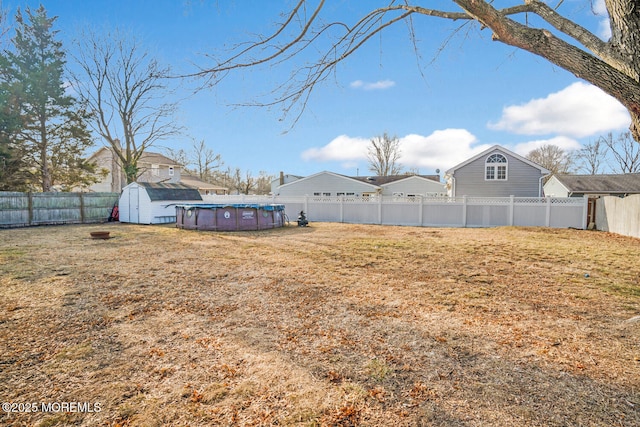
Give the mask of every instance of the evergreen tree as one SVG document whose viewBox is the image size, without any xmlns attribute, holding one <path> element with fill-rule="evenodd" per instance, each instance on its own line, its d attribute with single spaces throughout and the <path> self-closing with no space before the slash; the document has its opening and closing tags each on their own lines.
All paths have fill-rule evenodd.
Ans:
<svg viewBox="0 0 640 427">
<path fill-rule="evenodd" d="M 41 6 L 34 12 L 26 8 L 26 19 L 18 8 L 16 15 L 16 33 L 12 41 L 12 49 L 0 54 L 0 123 L 4 127 L 0 130 L 1 150 L 8 152 L 12 163 L 19 155 L 24 164 L 19 165 L 19 176 L 27 172 L 29 176 L 20 184 L 50 192 L 56 184 L 63 188 L 95 182 L 95 165 L 91 165 L 82 160 L 83 152 L 93 144 L 87 125 L 88 116 L 72 96 L 66 95 L 63 75 L 65 62 L 65 53 L 62 48 L 62 43 L 56 39 L 57 32 L 53 28 L 56 17 L 48 19 L 45 8 Z M 14 187 L 20 187 L 19 182 L 14 182 Z"/>
<path fill-rule="evenodd" d="M 24 154 L 21 150 L 12 143 L 12 137 L 20 127 L 20 118 L 15 107 L 15 103 L 11 92 L 7 84 L 3 84 L 4 80 L 0 80 L 0 185 L 0 191 L 23 191 L 27 189 L 27 174 L 25 169 Z M 5 58 L 0 56 L 0 63 Z"/>
</svg>

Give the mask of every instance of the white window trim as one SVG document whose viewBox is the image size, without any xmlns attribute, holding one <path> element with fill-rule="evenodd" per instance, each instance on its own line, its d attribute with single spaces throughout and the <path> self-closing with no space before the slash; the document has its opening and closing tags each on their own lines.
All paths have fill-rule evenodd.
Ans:
<svg viewBox="0 0 640 427">
<path fill-rule="evenodd" d="M 508 180 L 508 162 L 507 157 L 503 155 L 498 153 L 494 153 L 489 155 L 485 161 L 484 176 L 484 181 L 495 181 L 502 182 Z M 503 158 L 506 162 L 493 162 L 488 160 L 497 155 Z M 505 168 L 504 178 L 498 178 L 498 170 L 501 165 Z M 488 171 L 490 167 L 493 172 L 493 178 L 488 178 Z"/>
</svg>

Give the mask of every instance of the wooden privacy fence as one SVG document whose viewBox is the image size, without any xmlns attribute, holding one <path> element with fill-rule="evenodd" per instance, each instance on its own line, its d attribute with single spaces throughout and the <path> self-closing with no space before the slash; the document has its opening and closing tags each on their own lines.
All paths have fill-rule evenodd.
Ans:
<svg viewBox="0 0 640 427">
<path fill-rule="evenodd" d="M 285 205 L 285 212 L 291 221 L 295 220 L 301 210 L 306 213 L 310 221 L 395 225 L 444 227 L 542 226 L 560 228 L 586 228 L 587 216 L 587 198 L 567 198 L 465 197 L 452 198 L 446 197 L 325 197 L 307 196 L 301 197 L 279 196 L 240 196 L 203 196 L 204 203 L 276 203 Z"/>
<path fill-rule="evenodd" d="M 118 201 L 119 193 L 69 193 L 65 192 L 49 193 L 0 192 L 0 228 L 19 227 L 35 225 L 102 222 L 108 220 L 114 205 Z"/>
<path fill-rule="evenodd" d="M 608 196 L 597 199 L 596 204 L 596 229 L 603 231 L 607 231 L 628 236 L 640 238 L 640 193 L 623 198 L 612 196 Z"/>
</svg>

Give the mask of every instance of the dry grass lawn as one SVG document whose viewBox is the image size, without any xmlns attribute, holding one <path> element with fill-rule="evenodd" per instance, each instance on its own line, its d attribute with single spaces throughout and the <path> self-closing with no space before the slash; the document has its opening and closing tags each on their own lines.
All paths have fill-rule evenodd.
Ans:
<svg viewBox="0 0 640 427">
<path fill-rule="evenodd" d="M 98 402 L 100 412 L 0 413 L 0 424 L 22 426 L 202 426 L 221 425 L 272 426 L 640 426 L 640 240 L 600 232 L 531 228 L 445 229 L 314 223 L 308 228 L 289 227 L 261 232 L 216 233 L 179 230 L 172 227 L 112 224 L 0 230 L 0 396 L 3 402 Z M 89 231 L 111 230 L 111 240 L 91 240 Z"/>
</svg>

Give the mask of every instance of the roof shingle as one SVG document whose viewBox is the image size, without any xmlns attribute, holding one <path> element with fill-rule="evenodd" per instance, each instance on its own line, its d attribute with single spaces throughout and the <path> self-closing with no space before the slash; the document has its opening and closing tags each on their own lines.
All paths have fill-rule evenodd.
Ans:
<svg viewBox="0 0 640 427">
<path fill-rule="evenodd" d="M 183 201 L 202 200 L 202 197 L 197 189 L 183 184 L 167 183 L 157 183 L 139 182 L 138 184 L 146 189 L 151 201 L 167 200 L 168 201 Z"/>
<path fill-rule="evenodd" d="M 571 175 L 557 174 L 556 177 L 571 193 L 615 193 L 619 194 L 640 193 L 640 173 L 627 173 L 629 174 L 603 175 Z"/>
</svg>

